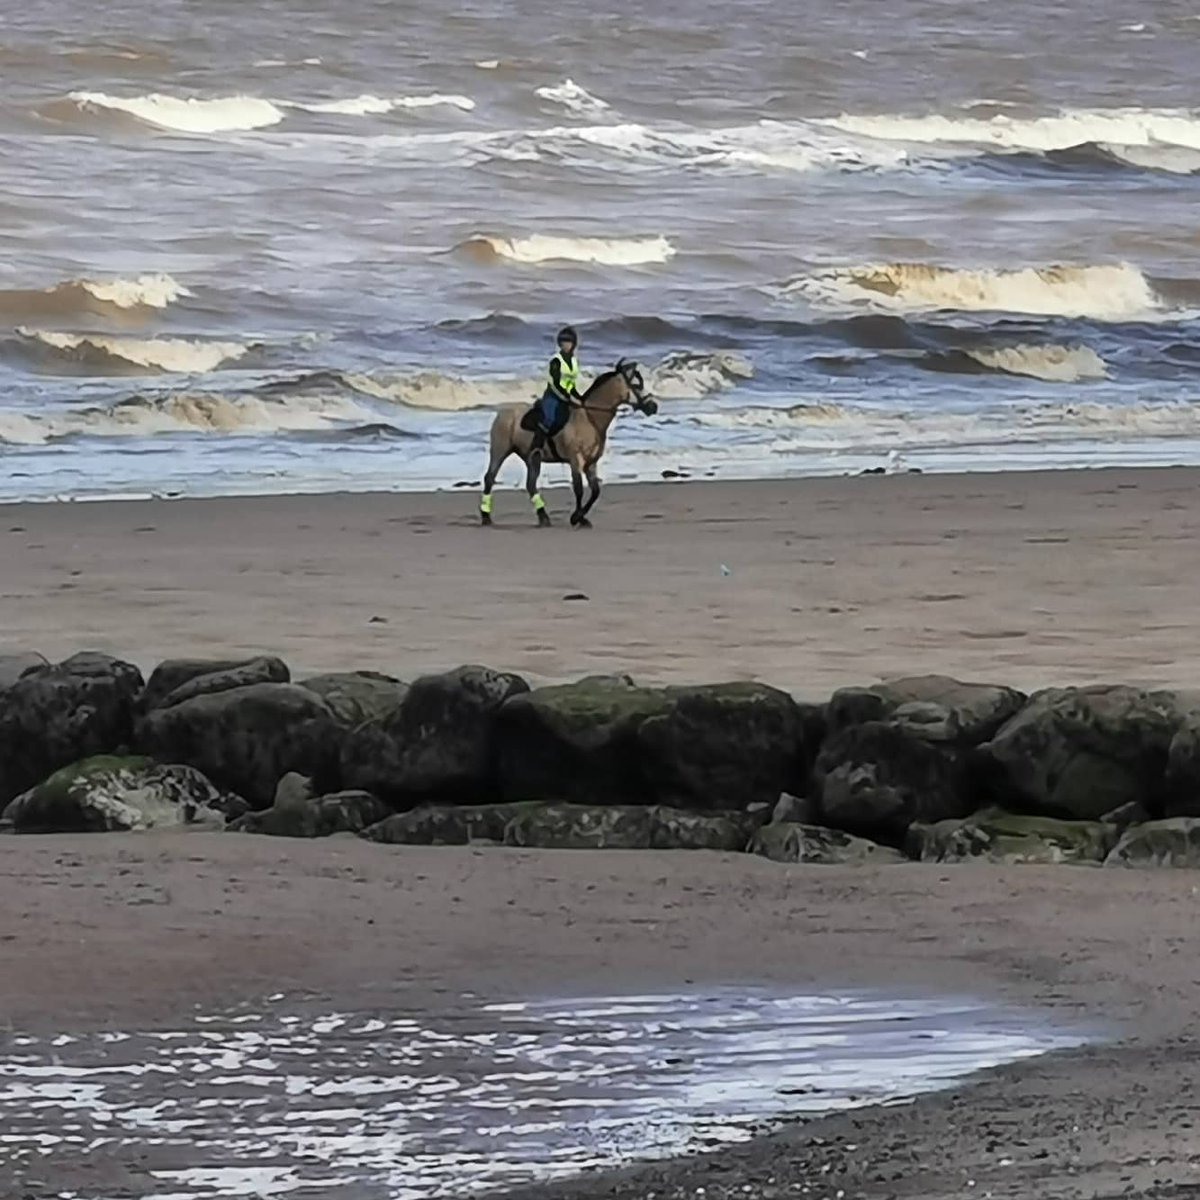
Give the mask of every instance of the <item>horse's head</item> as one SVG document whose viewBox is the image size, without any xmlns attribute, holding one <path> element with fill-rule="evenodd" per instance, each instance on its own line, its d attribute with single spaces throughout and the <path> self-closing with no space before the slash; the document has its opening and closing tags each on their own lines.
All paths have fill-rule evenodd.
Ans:
<svg viewBox="0 0 1200 1200">
<path fill-rule="evenodd" d="M 615 364 L 615 370 L 625 383 L 628 393 L 625 402 L 638 411 L 650 417 L 658 412 L 658 403 L 647 393 L 644 379 L 637 363 L 622 358 Z"/>
</svg>

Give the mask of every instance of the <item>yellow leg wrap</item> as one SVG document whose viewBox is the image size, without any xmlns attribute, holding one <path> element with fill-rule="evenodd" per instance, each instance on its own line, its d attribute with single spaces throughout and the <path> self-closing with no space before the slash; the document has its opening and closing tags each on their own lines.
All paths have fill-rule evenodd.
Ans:
<svg viewBox="0 0 1200 1200">
<path fill-rule="evenodd" d="M 481 496 L 480 505 L 480 511 L 485 514 L 491 514 L 493 506 L 493 499 L 492 494 L 488 493 Z"/>
<path fill-rule="evenodd" d="M 539 512 L 545 509 L 545 503 L 540 493 L 534 493 L 531 498 L 532 505 L 535 511 Z"/>
</svg>

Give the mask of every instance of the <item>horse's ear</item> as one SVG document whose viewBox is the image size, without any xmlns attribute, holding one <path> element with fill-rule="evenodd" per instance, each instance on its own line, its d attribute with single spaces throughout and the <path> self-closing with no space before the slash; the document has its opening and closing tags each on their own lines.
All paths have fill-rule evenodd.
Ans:
<svg viewBox="0 0 1200 1200">
<path fill-rule="evenodd" d="M 625 364 L 625 358 L 621 356 L 618 360 L 614 368 L 618 371 L 623 371 Z"/>
</svg>

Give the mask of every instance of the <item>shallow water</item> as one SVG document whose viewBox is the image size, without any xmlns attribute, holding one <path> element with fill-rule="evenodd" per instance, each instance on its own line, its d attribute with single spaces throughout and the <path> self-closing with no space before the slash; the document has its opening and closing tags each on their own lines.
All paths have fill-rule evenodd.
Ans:
<svg viewBox="0 0 1200 1200">
<path fill-rule="evenodd" d="M 88 1180 L 110 1177 L 114 1164 L 139 1163 L 135 1173 L 120 1176 L 123 1195 L 193 1200 L 203 1197 L 331 1194 L 373 1200 L 458 1196 L 742 1140 L 783 1118 L 911 1097 L 982 1069 L 1080 1043 L 1078 1033 L 1049 1026 L 1039 1017 L 960 999 L 903 999 L 865 993 L 795 995 L 730 990 L 489 1004 L 466 998 L 437 1016 L 317 1012 L 274 997 L 261 1010 L 195 1017 L 172 1030 L 10 1038 L 0 1058 L 0 1146 L 13 1179 L 49 1179 L 63 1196 L 102 1200 Z"/>
<path fill-rule="evenodd" d="M 1200 461 L 1196 374 L 1200 359 L 1200 115 L 1195 82 L 1200 16 L 1191 0 L 1073 6 L 896 0 L 881 28 L 876 4 L 750 0 L 734 20 L 713 0 L 594 4 L 477 0 L 456 4 L 262 0 L 114 0 L 91 25 L 63 0 L 35 0 L 5 17 L 0 50 L 0 499 L 136 491 L 199 493 L 448 486 L 478 476 L 490 411 L 538 392 L 553 330 L 566 319 L 582 326 L 586 369 L 628 354 L 645 364 L 664 403 L 658 419 L 620 421 L 605 472 L 610 479 L 655 478 L 667 467 L 705 478 L 835 473 L 879 465 L 893 450 L 924 470 Z"/>
</svg>

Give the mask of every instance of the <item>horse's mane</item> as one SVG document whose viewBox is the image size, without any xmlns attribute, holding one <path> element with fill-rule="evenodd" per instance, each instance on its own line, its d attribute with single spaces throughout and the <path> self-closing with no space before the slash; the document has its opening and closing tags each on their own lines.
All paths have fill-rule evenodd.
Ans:
<svg viewBox="0 0 1200 1200">
<path fill-rule="evenodd" d="M 605 371 L 596 377 L 583 395 L 584 400 L 599 388 L 621 373 L 616 368 Z"/>
</svg>

